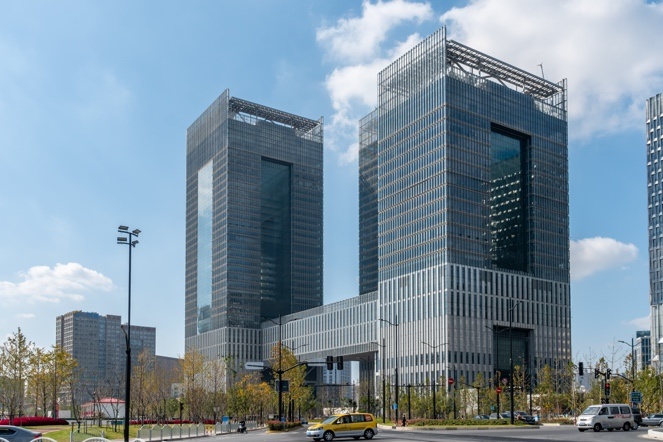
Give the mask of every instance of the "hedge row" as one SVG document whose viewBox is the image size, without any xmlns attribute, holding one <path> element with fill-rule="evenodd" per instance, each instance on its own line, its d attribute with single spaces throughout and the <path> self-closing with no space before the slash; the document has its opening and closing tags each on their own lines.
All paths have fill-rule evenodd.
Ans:
<svg viewBox="0 0 663 442">
<path fill-rule="evenodd" d="M 412 426 L 469 426 L 467 425 L 476 426 L 491 426 L 510 425 L 510 420 L 506 419 L 489 419 L 491 420 L 483 419 L 414 419 L 407 421 L 407 425 Z M 516 420 L 514 425 L 530 425 L 522 421 Z"/>
<path fill-rule="evenodd" d="M 288 431 L 292 429 L 298 428 L 302 426 L 301 422 L 287 422 L 283 423 L 275 420 L 271 420 L 266 422 L 267 426 L 270 431 Z"/>
<path fill-rule="evenodd" d="M 40 417 L 15 417 L 12 424 L 16 426 L 37 426 L 60 425 L 68 425 L 67 420 L 58 418 Z M 0 425 L 9 425 L 9 419 L 0 419 Z"/>
</svg>

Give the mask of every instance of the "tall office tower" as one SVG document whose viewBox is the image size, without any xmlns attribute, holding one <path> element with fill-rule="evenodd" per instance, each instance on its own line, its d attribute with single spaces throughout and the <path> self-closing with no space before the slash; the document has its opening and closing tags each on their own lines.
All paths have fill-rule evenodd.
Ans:
<svg viewBox="0 0 663 442">
<path fill-rule="evenodd" d="M 645 116 L 646 120 L 647 184 L 649 243 L 650 304 L 651 308 L 651 328 L 652 358 L 659 363 L 663 358 L 663 196 L 663 158 L 662 149 L 663 143 L 661 127 L 663 123 L 663 94 L 658 94 L 646 100 Z"/>
<path fill-rule="evenodd" d="M 193 346 L 210 358 L 232 357 L 236 360 L 261 360 L 260 343 L 260 323 L 267 317 L 277 323 L 280 316 L 319 306 L 323 303 L 323 120 L 312 120 L 233 97 L 226 90 L 187 130 L 187 159 L 185 336 L 187 348 Z"/>
<path fill-rule="evenodd" d="M 362 187 L 361 238 L 377 235 L 378 254 L 372 255 L 369 247 L 362 249 L 361 266 L 378 266 L 378 331 L 386 353 L 385 372 L 391 376 L 398 370 L 398 382 L 416 384 L 446 376 L 472 382 L 480 375 L 503 383 L 511 371 L 511 362 L 528 376 L 544 365 L 560 367 L 571 359 L 567 118 L 566 81 L 553 83 L 447 38 L 442 28 L 385 68 L 378 76 L 378 108 L 360 122 L 360 177 L 370 177 L 377 149 L 377 192 L 369 186 Z M 377 211 L 377 229 L 370 220 L 372 210 Z"/>
<path fill-rule="evenodd" d="M 126 363 L 126 339 L 122 330 L 121 317 L 113 315 L 104 316 L 92 312 L 72 311 L 56 318 L 56 344 L 72 356 L 77 362 L 77 373 L 79 380 L 76 384 L 78 390 L 73 392 L 75 401 L 79 404 L 93 399 L 94 396 L 114 396 L 123 395 Z M 156 328 L 137 326 L 131 325 L 132 362 L 136 363 L 139 354 L 144 351 L 154 358 L 156 343 Z"/>
</svg>

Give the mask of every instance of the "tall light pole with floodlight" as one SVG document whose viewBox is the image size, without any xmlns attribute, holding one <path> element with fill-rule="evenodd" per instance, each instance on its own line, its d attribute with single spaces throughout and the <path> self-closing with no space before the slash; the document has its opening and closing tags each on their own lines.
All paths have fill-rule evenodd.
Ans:
<svg viewBox="0 0 663 442">
<path fill-rule="evenodd" d="M 129 226 L 119 225 L 118 232 L 127 236 L 117 237 L 117 244 L 124 244 L 129 246 L 128 296 L 128 306 L 127 329 L 125 330 L 126 350 L 125 388 L 125 398 L 124 435 L 124 442 L 129 442 L 130 410 L 130 396 L 131 388 L 130 384 L 131 376 L 131 290 L 132 251 L 132 249 L 138 244 L 138 240 L 133 238 L 138 236 L 142 231 L 136 229 L 129 231 Z"/>
</svg>

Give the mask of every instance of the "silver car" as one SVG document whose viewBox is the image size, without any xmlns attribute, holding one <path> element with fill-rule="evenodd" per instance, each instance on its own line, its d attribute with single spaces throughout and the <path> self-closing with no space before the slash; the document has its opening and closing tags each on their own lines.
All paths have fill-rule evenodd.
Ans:
<svg viewBox="0 0 663 442">
<path fill-rule="evenodd" d="M 34 439 L 38 438 L 42 436 L 42 434 L 25 428 L 9 425 L 0 425 L 0 438 L 6 440 L 10 442 L 30 442 Z"/>
</svg>

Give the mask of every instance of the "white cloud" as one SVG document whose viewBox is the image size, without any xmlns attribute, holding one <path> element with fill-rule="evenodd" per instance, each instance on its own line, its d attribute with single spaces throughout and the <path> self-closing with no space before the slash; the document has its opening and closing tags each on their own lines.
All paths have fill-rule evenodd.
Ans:
<svg viewBox="0 0 663 442">
<path fill-rule="evenodd" d="M 20 319 L 33 319 L 37 316 L 35 314 L 31 313 L 21 313 L 15 315 L 15 318 Z"/>
<path fill-rule="evenodd" d="M 579 280 L 585 278 L 602 271 L 623 267 L 637 258 L 638 250 L 635 245 L 622 243 L 610 238 L 597 237 L 593 238 L 588 238 L 577 241 L 571 241 L 570 247 L 571 255 L 571 280 Z"/>
<path fill-rule="evenodd" d="M 100 273 L 84 267 L 76 262 L 66 264 L 57 264 L 52 268 L 45 266 L 36 266 L 31 268 L 25 273 L 20 274 L 22 281 L 18 283 L 6 281 L 0 281 L 0 303 L 32 303 L 39 302 L 58 303 L 64 299 L 80 302 L 84 299 L 84 294 L 97 291 L 110 291 L 113 285 L 111 280 Z"/>
<path fill-rule="evenodd" d="M 632 326 L 638 330 L 649 330 L 651 326 L 651 319 L 650 315 L 645 317 L 635 318 L 627 322 L 627 325 L 631 325 Z"/>
<path fill-rule="evenodd" d="M 367 60 L 371 60 L 376 54 L 380 53 L 380 45 L 386 41 L 389 31 L 406 21 L 414 21 L 420 23 L 433 17 L 433 11 L 429 4 L 412 2 L 401 0 L 395 0 L 388 2 L 379 1 L 372 5 L 369 1 L 362 2 L 362 16 L 357 18 L 341 19 L 332 27 L 318 29 L 317 40 L 327 47 L 328 56 L 345 64 L 352 63 L 363 63 Z"/>
<path fill-rule="evenodd" d="M 326 79 L 325 84 L 330 96 L 334 112 L 330 123 L 326 125 L 325 144 L 328 148 L 339 152 L 339 163 L 354 163 L 357 158 L 357 128 L 358 120 L 367 114 L 376 106 L 377 92 L 377 74 L 388 64 L 422 39 L 418 33 L 412 33 L 399 43 L 387 42 L 390 31 L 407 22 L 420 23 L 433 17 L 432 9 L 429 4 L 399 0 L 395 0 L 390 2 L 377 1 L 374 5 L 367 1 L 363 1 L 361 17 L 339 20 L 334 26 L 319 28 L 317 34 L 317 41 L 325 49 L 328 58 L 336 64 Z"/>
<path fill-rule="evenodd" d="M 462 43 L 536 74 L 541 74 L 539 63 L 543 64 L 545 78 L 555 82 L 568 77 L 570 135 L 576 139 L 641 127 L 645 100 L 663 90 L 663 57 L 658 56 L 656 45 L 663 27 L 663 4 L 638 0 L 567 0 L 549 1 L 513 0 L 476 0 L 464 7 L 454 8 L 442 15 L 441 22 L 447 26 L 450 37 Z"/>
</svg>

